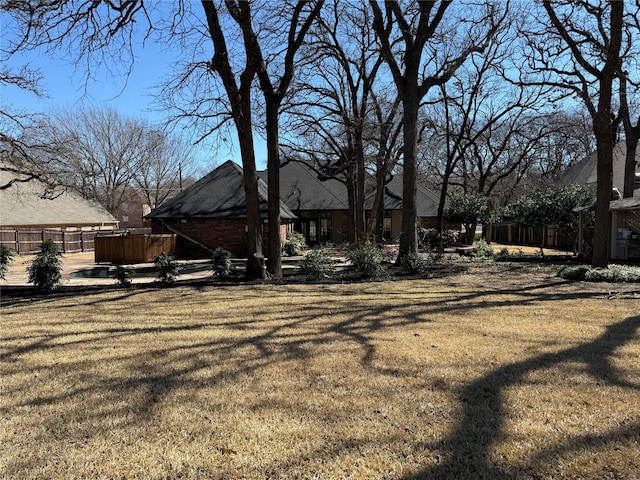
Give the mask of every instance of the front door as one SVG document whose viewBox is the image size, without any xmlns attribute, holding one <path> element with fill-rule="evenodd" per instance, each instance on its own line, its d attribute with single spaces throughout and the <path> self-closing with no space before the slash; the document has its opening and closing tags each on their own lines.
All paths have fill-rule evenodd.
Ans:
<svg viewBox="0 0 640 480">
<path fill-rule="evenodd" d="M 296 230 L 303 235 L 308 246 L 313 246 L 318 244 L 318 219 L 299 218 L 296 222 Z"/>
</svg>

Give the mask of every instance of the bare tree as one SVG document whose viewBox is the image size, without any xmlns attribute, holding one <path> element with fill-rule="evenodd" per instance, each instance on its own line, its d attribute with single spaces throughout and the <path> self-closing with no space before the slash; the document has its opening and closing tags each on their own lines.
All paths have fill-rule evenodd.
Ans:
<svg viewBox="0 0 640 480">
<path fill-rule="evenodd" d="M 0 87 L 3 92 L 3 101 L 0 107 L 0 170 L 10 174 L 5 181 L 0 182 L 0 189 L 7 189 L 17 183 L 23 183 L 37 179 L 52 187 L 54 183 L 53 178 L 47 170 L 49 159 L 47 153 L 55 150 L 55 145 L 39 143 L 36 138 L 25 133 L 29 130 L 33 130 L 41 120 L 41 116 L 30 112 L 23 111 L 8 101 L 12 89 L 17 89 L 41 98 L 45 95 L 41 89 L 41 76 L 40 72 L 26 65 L 16 71 L 8 68 L 6 63 L 7 55 L 11 54 L 1 47 L 0 68 Z"/>
<path fill-rule="evenodd" d="M 374 12 L 374 27 L 386 61 L 391 71 L 403 108 L 403 211 L 399 253 L 399 261 L 405 256 L 417 251 L 418 242 L 416 229 L 417 209 L 417 160 L 416 149 L 418 138 L 418 114 L 421 101 L 432 88 L 446 83 L 460 66 L 474 53 L 481 52 L 486 48 L 508 9 L 508 4 L 460 5 L 449 14 L 450 23 L 443 20 L 452 3 L 447 1 L 403 2 L 388 1 L 384 3 L 384 13 L 376 0 L 371 0 L 370 4 Z"/>
<path fill-rule="evenodd" d="M 495 32 L 483 52 L 474 54 L 452 76 L 450 81 L 439 86 L 438 95 L 430 98 L 425 107 L 426 118 L 422 121 L 421 138 L 429 137 L 424 146 L 430 161 L 429 171 L 436 174 L 440 195 L 438 210 L 438 227 L 441 231 L 443 227 L 445 205 L 450 185 L 457 186 L 465 193 L 492 194 L 501 185 L 510 184 L 507 190 L 515 188 L 524 177 L 535 154 L 538 143 L 548 130 L 544 123 L 536 122 L 536 113 L 542 106 L 547 93 L 543 87 L 528 87 L 513 81 L 506 74 L 508 62 L 514 57 L 518 47 L 518 39 L 512 26 L 516 18 L 512 15 Z"/>
<path fill-rule="evenodd" d="M 334 1 L 319 21 L 318 28 L 314 30 L 308 48 L 311 52 L 309 58 L 312 68 L 307 77 L 301 80 L 294 98 L 288 108 L 293 129 L 298 138 L 292 138 L 286 148 L 289 158 L 303 157 L 318 166 L 319 175 L 336 178 L 346 185 L 349 209 L 349 229 L 351 241 L 364 241 L 368 229 L 365 223 L 365 197 L 366 167 L 372 156 L 384 161 L 380 154 L 384 150 L 373 148 L 374 143 L 381 147 L 387 142 L 380 143 L 381 127 L 385 114 L 383 104 L 376 96 L 376 83 L 383 60 L 375 41 L 375 35 L 371 27 L 371 11 L 363 4 Z M 391 138 L 387 131 L 386 138 Z"/>
<path fill-rule="evenodd" d="M 61 110 L 52 114 L 47 124 L 40 125 L 37 130 L 32 130 L 31 138 L 39 138 L 43 144 L 58 145 L 47 168 L 58 182 L 77 191 L 86 198 L 97 202 L 114 215 L 127 202 L 131 201 L 134 196 L 145 198 L 149 206 L 156 206 L 173 193 L 177 182 L 179 165 L 189 166 L 192 161 L 189 153 L 190 149 L 170 135 L 141 118 L 127 117 L 110 108 L 75 109 L 71 110 Z"/>
<path fill-rule="evenodd" d="M 265 122 L 267 146 L 268 190 L 268 210 L 269 244 L 268 260 L 270 272 L 275 278 L 280 278 L 282 274 L 281 258 L 282 250 L 280 231 L 281 224 L 280 211 L 280 150 L 279 127 L 280 109 L 294 76 L 296 54 L 302 46 L 306 34 L 317 17 L 324 2 L 297 1 L 291 6 L 279 3 L 277 12 L 272 12 L 272 18 L 280 20 L 274 25 L 269 25 L 272 32 L 286 31 L 286 39 L 279 49 L 284 57 L 277 63 L 275 54 L 271 54 L 269 58 L 265 58 L 254 33 L 256 53 L 259 57 L 259 66 L 257 74 L 265 102 Z M 272 72 L 279 66 L 279 75 Z"/>
<path fill-rule="evenodd" d="M 592 117 L 598 155 L 597 178 L 596 220 L 594 226 L 592 265 L 598 267 L 607 266 L 610 223 L 609 203 L 612 190 L 613 147 L 615 142 L 615 125 L 612 104 L 614 82 L 619 71 L 621 49 L 623 37 L 624 13 L 626 2 L 586 1 L 544 0 L 542 5 L 546 15 L 540 19 L 538 31 L 530 30 L 524 32 L 530 40 L 531 49 L 530 60 L 532 68 L 540 71 L 544 76 L 542 81 L 582 100 Z"/>
<path fill-rule="evenodd" d="M 144 153 L 145 157 L 132 181 L 141 194 L 150 208 L 156 208 L 169 198 L 177 194 L 182 190 L 184 182 L 190 177 L 194 170 L 193 145 L 162 129 L 151 127 L 145 136 Z"/>
</svg>

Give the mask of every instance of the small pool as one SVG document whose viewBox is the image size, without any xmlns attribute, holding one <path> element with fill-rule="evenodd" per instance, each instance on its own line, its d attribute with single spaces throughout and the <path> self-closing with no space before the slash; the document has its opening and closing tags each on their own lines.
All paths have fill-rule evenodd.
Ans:
<svg viewBox="0 0 640 480">
<path fill-rule="evenodd" d="M 115 278 L 115 267 L 111 266 L 98 266 L 76 271 L 69 274 L 70 278 L 86 279 L 91 278 L 100 279 Z M 211 263 L 197 263 L 183 264 L 179 265 L 179 274 L 192 274 L 207 271 L 211 271 Z M 157 272 L 155 267 L 151 266 L 145 266 L 143 267 L 130 267 L 131 274 L 132 278 L 150 278 L 155 276 Z"/>
</svg>

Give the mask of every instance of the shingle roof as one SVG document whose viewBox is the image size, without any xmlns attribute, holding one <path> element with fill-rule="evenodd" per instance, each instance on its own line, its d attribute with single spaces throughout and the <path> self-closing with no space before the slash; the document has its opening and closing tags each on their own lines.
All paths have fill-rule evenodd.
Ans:
<svg viewBox="0 0 640 480">
<path fill-rule="evenodd" d="M 439 198 L 435 193 L 423 185 L 418 182 L 416 199 L 417 205 L 417 216 L 423 217 L 437 216 L 437 211 L 439 203 Z M 385 209 L 402 209 L 403 180 L 402 175 L 395 175 L 385 187 Z"/>
<path fill-rule="evenodd" d="M 346 189 L 345 185 L 334 178 L 320 179 L 318 173 L 305 163 L 293 161 L 282 165 L 280 169 L 280 194 L 281 198 L 291 210 L 344 210 L 348 209 Z M 268 172 L 262 171 L 258 175 L 266 180 Z"/>
<path fill-rule="evenodd" d="M 16 182 L 8 188 L 0 190 L 0 226 L 23 227 L 33 226 L 66 227 L 117 225 L 117 220 L 100 205 L 85 199 L 74 193 L 61 190 L 49 195 L 44 195 L 49 189 L 46 183 L 33 179 L 26 182 Z M 0 185 L 5 185 L 17 177 L 15 173 L 0 170 Z"/>
<path fill-rule="evenodd" d="M 229 219 L 246 218 L 246 207 L 242 167 L 231 161 L 227 161 L 186 189 L 151 212 L 146 218 L 190 218 Z M 261 215 L 266 218 L 267 212 L 267 186 L 263 179 L 258 179 L 258 189 Z M 280 213 L 282 218 L 295 218 L 295 216 L 287 206 L 281 202 Z"/>
<path fill-rule="evenodd" d="M 282 199 L 292 211 L 307 210 L 348 210 L 347 188 L 343 183 L 336 179 L 323 177 L 309 165 L 304 162 L 292 161 L 280 166 L 280 194 Z M 439 199 L 435 194 L 422 185 L 418 185 L 417 199 L 418 217 L 436 216 Z M 402 175 L 395 175 L 385 187 L 385 194 L 384 198 L 385 208 L 390 210 L 402 208 Z M 375 194 L 374 179 L 370 178 L 367 184 L 365 206 L 368 210 L 372 207 Z M 266 179 L 267 171 L 259 172 L 261 178 Z"/>
<path fill-rule="evenodd" d="M 597 183 L 597 153 L 595 152 L 573 166 L 559 179 L 559 184 L 575 184 L 587 186 L 595 186 Z M 622 191 L 624 183 L 624 177 L 626 150 L 626 146 L 624 142 L 619 142 L 614 146 L 613 153 L 613 166 L 612 170 L 613 176 L 613 186 Z M 640 172 L 640 148 L 636 153 L 636 172 Z"/>
</svg>

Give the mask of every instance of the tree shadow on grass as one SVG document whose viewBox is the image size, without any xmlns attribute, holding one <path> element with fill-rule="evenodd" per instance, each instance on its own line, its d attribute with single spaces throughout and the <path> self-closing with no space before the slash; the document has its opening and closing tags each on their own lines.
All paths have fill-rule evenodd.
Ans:
<svg viewBox="0 0 640 480">
<path fill-rule="evenodd" d="M 584 364 L 587 372 L 598 381 L 606 385 L 640 390 L 640 384 L 627 381 L 620 377 L 611 363 L 611 358 L 617 349 L 623 346 L 633 339 L 640 328 L 640 315 L 609 326 L 601 336 L 592 341 L 554 353 L 543 354 L 520 362 L 509 364 L 492 371 L 463 388 L 459 395 L 462 412 L 458 427 L 449 438 L 439 446 L 446 460 L 435 467 L 426 469 L 405 479 L 469 478 L 508 479 L 522 478 L 522 473 L 510 472 L 495 465 L 490 460 L 491 445 L 501 437 L 505 416 L 504 393 L 507 388 L 525 381 L 526 375 L 539 370 L 552 368 L 564 362 L 578 362 Z M 595 448 L 612 441 L 631 436 L 640 441 L 640 421 L 607 433 L 595 435 L 588 434 L 568 439 L 561 444 L 546 448 L 529 459 L 528 465 L 534 469 L 578 448 L 586 442 Z"/>
<path fill-rule="evenodd" d="M 54 406 L 65 409 L 65 416 L 85 430 L 81 435 L 98 436 L 115 428 L 137 427 L 151 420 L 166 397 L 181 390 L 197 391 L 244 379 L 272 366 L 312 357 L 318 347 L 339 341 L 358 345 L 361 352 L 360 362 L 366 368 L 384 375 L 398 375 L 404 368 L 380 368 L 375 366 L 376 344 L 386 332 L 399 327 L 416 327 L 428 325 L 436 314 L 464 314 L 480 308 L 512 306 L 515 294 L 519 305 L 569 299 L 594 298 L 594 292 L 558 292 L 547 284 L 503 289 L 457 292 L 437 291 L 438 299 L 426 300 L 421 292 L 398 294 L 398 303 L 376 306 L 366 298 L 379 295 L 377 285 L 369 284 L 357 290 L 364 298 L 351 300 L 345 293 L 339 304 L 328 301 L 327 292 L 319 288 L 314 291 L 291 287 L 291 295 L 305 297 L 306 307 L 284 314 L 282 319 L 271 326 L 262 325 L 260 320 L 265 310 L 282 308 L 276 305 L 260 308 L 259 303 L 264 297 L 264 290 L 243 290 L 243 297 L 255 296 L 258 306 L 254 312 L 244 312 L 232 320 L 212 318 L 146 327 L 109 326 L 65 333 L 38 331 L 25 343 L 18 338 L 8 339 L 0 360 L 12 369 L 23 369 L 42 376 L 69 375 L 68 389 L 55 392 L 41 391 L 24 395 L 22 403 L 2 407 L 0 413 L 9 414 L 12 408 Z M 522 381 L 528 373 L 552 367 L 565 362 L 583 362 L 590 374 L 609 385 L 635 389 L 640 387 L 619 376 L 610 361 L 615 350 L 633 339 L 640 324 L 640 315 L 610 326 L 602 336 L 592 342 L 501 367 L 462 388 L 458 397 L 462 410 L 459 427 L 437 447 L 426 447 L 443 451 L 444 462 L 409 478 L 444 478 L 467 477 L 470 471 L 480 478 L 516 478 L 516 474 L 494 466 L 489 459 L 490 448 L 503 432 L 505 412 L 503 394 L 505 389 Z M 58 349 L 77 347 L 104 353 L 109 346 L 123 341 L 149 343 L 140 356 L 110 356 L 108 361 L 128 365 L 116 374 L 100 371 L 100 354 L 87 371 L 97 372 L 97 376 L 83 380 L 74 370 L 83 371 L 85 364 L 33 366 L 19 359 L 51 350 L 53 359 Z M 117 302 L 148 291 L 123 291 L 115 300 L 99 294 L 87 294 L 83 299 L 84 305 L 95 306 L 103 302 Z M 531 461 L 541 463 L 573 448 L 569 442 L 542 452 Z M 334 311 L 349 312 L 344 320 L 315 325 L 321 317 L 330 319 Z M 185 293 L 179 289 L 167 289 L 162 302 L 174 302 Z M 202 331 L 202 338 L 185 341 L 168 336 L 195 331 Z M 233 300 L 226 299 L 229 312 L 238 309 Z M 482 444 L 470 443 L 470 439 L 485 439 Z M 560 280 L 556 286 L 567 284 Z"/>
</svg>

